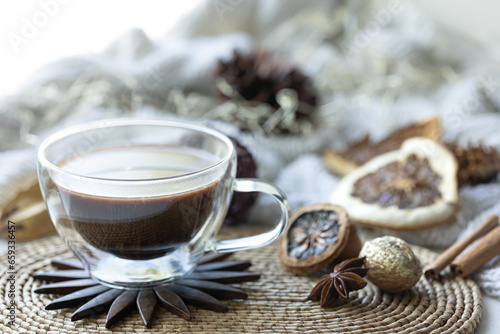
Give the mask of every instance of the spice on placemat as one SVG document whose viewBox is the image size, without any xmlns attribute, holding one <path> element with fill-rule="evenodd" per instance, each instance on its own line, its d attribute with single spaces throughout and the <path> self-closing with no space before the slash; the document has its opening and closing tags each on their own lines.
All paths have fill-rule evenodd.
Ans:
<svg viewBox="0 0 500 334">
<path fill-rule="evenodd" d="M 213 333 L 223 329 L 236 333 L 255 332 L 265 332 L 270 330 L 303 333 L 330 332 L 372 332 L 385 333 L 424 332 L 431 328 L 435 332 L 473 332 L 478 328 L 484 308 L 479 288 L 473 280 L 448 275 L 437 281 L 420 281 L 413 291 L 400 295 L 385 293 L 369 282 L 363 289 L 351 292 L 348 300 L 339 302 L 337 308 L 321 308 L 319 302 L 304 301 L 322 276 L 333 271 L 325 272 L 318 276 L 298 277 L 281 270 L 273 245 L 248 252 L 238 252 L 236 260 L 252 260 L 254 272 L 265 273 L 265 280 L 236 285 L 250 295 L 244 302 L 229 302 L 229 313 L 201 312 L 191 306 L 187 306 L 195 321 L 186 322 L 167 311 L 158 308 L 152 323 L 153 330 L 143 328 L 142 332 L 175 333 L 181 329 L 195 333 Z M 74 332 L 91 328 L 105 332 L 105 316 L 72 323 L 69 319 L 72 310 L 44 311 L 46 301 L 54 299 L 51 294 L 42 296 L 32 291 L 41 284 L 29 279 L 19 279 L 17 288 L 21 293 L 16 301 L 21 318 L 17 323 L 19 331 L 29 331 L 34 328 L 46 328 L 48 315 L 54 315 L 50 320 L 50 328 L 55 332 Z M 47 258 L 51 256 L 67 258 L 71 254 L 60 238 L 51 238 L 33 242 L 22 249 L 21 259 L 30 259 L 20 261 L 19 272 L 24 273 L 47 270 Z M 141 332 L 140 314 L 134 310 L 113 327 L 113 332 Z M 225 229 L 224 237 L 239 237 L 252 233 L 262 232 L 263 228 L 248 227 L 251 230 Z M 424 262 L 431 262 L 437 254 L 425 248 L 414 246 L 413 251 Z M 9 332 L 12 328 L 0 321 L 0 332 Z M 5 307 L 9 299 L 3 298 L 0 309 Z"/>
<path fill-rule="evenodd" d="M 365 264 L 370 270 L 366 278 L 383 290 L 392 293 L 396 293 L 406 291 L 415 285 L 419 280 L 422 274 L 422 268 L 419 260 L 405 241 L 399 238 L 388 236 L 384 236 L 365 242 L 359 256 L 366 257 Z"/>
<path fill-rule="evenodd" d="M 281 238 L 279 248 L 279 255 L 281 263 L 286 270 L 298 274 L 307 274 L 315 272 L 327 265 L 331 263 L 338 258 L 343 259 L 357 257 L 361 246 L 355 227 L 349 223 L 347 215 L 343 208 L 332 204 L 321 203 L 302 207 L 295 211 L 291 217 L 289 226 Z"/>
<path fill-rule="evenodd" d="M 348 299 L 350 292 L 364 288 L 368 283 L 363 279 L 369 269 L 362 267 L 366 258 L 362 257 L 343 261 L 335 266 L 333 272 L 327 275 L 323 276 L 308 296 L 307 300 L 320 301 L 321 307 L 332 307 L 340 299 Z"/>
<path fill-rule="evenodd" d="M 424 274 L 427 279 L 433 278 L 440 274 L 441 271 L 448 265 L 463 251 L 473 242 L 482 237 L 497 226 L 499 222 L 499 217 L 495 215 L 490 215 L 485 221 L 474 230 L 471 234 L 464 238 L 456 242 L 445 251 L 425 270 Z"/>
<path fill-rule="evenodd" d="M 452 272 L 456 275 L 462 277 L 466 277 L 478 269 L 498 255 L 500 255 L 500 225 L 498 225 L 489 232 L 475 245 L 464 254 L 452 262 L 450 266 Z"/>
</svg>

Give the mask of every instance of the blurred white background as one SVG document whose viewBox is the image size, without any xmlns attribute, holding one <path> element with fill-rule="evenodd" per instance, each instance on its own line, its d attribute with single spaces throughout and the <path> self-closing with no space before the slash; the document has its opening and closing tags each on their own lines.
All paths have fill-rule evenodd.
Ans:
<svg viewBox="0 0 500 334">
<path fill-rule="evenodd" d="M 0 78 L 0 96 L 13 92 L 27 76 L 42 65 L 63 57 L 89 52 L 99 52 L 112 41 L 128 30 L 134 27 L 142 28 L 151 38 L 155 39 L 163 34 L 188 11 L 202 0 L 169 1 L 149 0 L 108 0 L 104 1 L 90 0 L 23 0 L 21 1 L 4 1 L 0 2 Z M 454 35 L 465 36 L 485 46 L 497 59 L 500 54 L 500 22 L 497 17 L 498 10 L 500 6 L 498 0 L 484 0 L 473 2 L 465 0 L 420 0 L 414 2 L 425 11 L 443 27 Z"/>
<path fill-rule="evenodd" d="M 164 1 L 156 0 L 107 0 L 103 1 L 91 0 L 2 0 L 0 6 L 0 97 L 11 93 L 35 70 L 45 64 L 67 56 L 91 52 L 99 52 L 111 42 L 130 29 L 136 27 L 143 29 L 150 38 L 154 39 L 160 37 L 201 0 Z M 449 31 L 458 36 L 467 37 L 486 47 L 498 58 L 500 54 L 500 21 L 498 15 L 500 4 L 497 0 L 468 1 L 464 0 L 415 0 L 416 4 Z M 478 333 L 496 333 L 500 325 L 500 319 L 497 315 L 500 311 L 500 302 L 486 296 L 482 323 Z"/>
<path fill-rule="evenodd" d="M 462 37 L 466 37 L 483 45 L 497 60 L 500 55 L 500 21 L 498 18 L 498 13 L 500 9 L 500 2 L 497 0 L 482 0 L 478 1 L 460 0 L 416 0 L 413 2 L 444 28 L 451 32 Z"/>
<path fill-rule="evenodd" d="M 142 28 L 151 38 L 155 39 L 163 34 L 200 0 L 164 1 L 152 0 L 130 1 L 108 0 L 104 1 L 90 0 L 24 0 L 20 1 L 0 1 L 0 33 L 1 37 L 0 48 L 0 96 L 13 92 L 29 74 L 44 64 L 51 62 L 59 58 L 89 52 L 99 52 L 112 41 L 131 28 L 136 27 Z"/>
</svg>

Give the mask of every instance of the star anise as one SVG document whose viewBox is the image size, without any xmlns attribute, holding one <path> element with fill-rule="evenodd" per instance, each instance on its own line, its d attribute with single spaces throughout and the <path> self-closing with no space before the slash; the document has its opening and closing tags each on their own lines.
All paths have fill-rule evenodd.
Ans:
<svg viewBox="0 0 500 334">
<path fill-rule="evenodd" d="M 347 299 L 351 291 L 359 290 L 365 287 L 367 283 L 363 278 L 366 274 L 369 268 L 362 268 L 362 267 L 366 258 L 363 257 L 357 258 L 346 260 L 338 264 L 334 267 L 334 271 L 330 274 L 323 276 L 313 289 L 308 297 L 308 300 L 319 301 L 322 307 L 333 307 L 338 299 Z"/>
<path fill-rule="evenodd" d="M 388 207 L 394 205 L 401 209 L 405 209 L 421 207 L 431 205 L 442 196 L 438 188 L 441 181 L 443 178 L 432 169 L 427 159 L 422 159 L 413 154 L 404 161 L 397 161 L 389 163 L 378 170 L 363 177 L 354 183 L 354 189 L 351 196 L 358 197 L 365 203 L 376 203 L 382 207 Z"/>
</svg>

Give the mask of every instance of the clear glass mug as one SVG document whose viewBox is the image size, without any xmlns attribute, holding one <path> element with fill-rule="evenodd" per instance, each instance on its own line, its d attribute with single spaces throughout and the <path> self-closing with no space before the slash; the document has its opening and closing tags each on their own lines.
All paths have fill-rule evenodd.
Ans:
<svg viewBox="0 0 500 334">
<path fill-rule="evenodd" d="M 82 261 L 93 278 L 113 287 L 133 287 L 163 284 L 193 272 L 199 258 L 207 251 L 232 252 L 265 246 L 279 238 L 288 225 L 289 208 L 285 194 L 270 182 L 256 179 L 235 179 L 236 163 L 235 148 L 228 137 L 212 129 L 187 123 L 157 120 L 120 119 L 91 123 L 64 130 L 49 137 L 40 145 L 38 153 L 38 172 L 41 189 L 51 218 L 58 232 L 75 255 Z M 218 241 L 215 237 L 227 212 L 233 192 L 262 192 L 275 198 L 281 209 L 281 216 L 275 228 L 262 234 L 236 239 Z"/>
</svg>

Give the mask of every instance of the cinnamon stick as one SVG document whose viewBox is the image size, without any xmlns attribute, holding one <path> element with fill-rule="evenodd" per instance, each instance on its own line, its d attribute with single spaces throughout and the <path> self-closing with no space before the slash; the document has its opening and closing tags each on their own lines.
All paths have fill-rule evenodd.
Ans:
<svg viewBox="0 0 500 334">
<path fill-rule="evenodd" d="M 450 266 L 452 271 L 456 276 L 465 277 L 473 272 L 488 262 L 496 256 L 500 254 L 500 226 L 497 226 L 487 234 L 475 245 L 464 254 L 452 262 Z"/>
<path fill-rule="evenodd" d="M 498 225 L 499 221 L 499 217 L 495 215 L 490 215 L 487 219 L 474 230 L 471 234 L 464 238 L 456 242 L 446 250 L 425 270 L 424 274 L 427 279 L 430 279 L 435 277 L 448 265 L 464 250 L 471 244 L 476 240 L 483 236 L 493 229 Z"/>
</svg>

